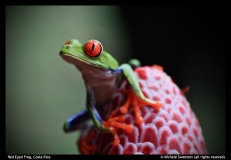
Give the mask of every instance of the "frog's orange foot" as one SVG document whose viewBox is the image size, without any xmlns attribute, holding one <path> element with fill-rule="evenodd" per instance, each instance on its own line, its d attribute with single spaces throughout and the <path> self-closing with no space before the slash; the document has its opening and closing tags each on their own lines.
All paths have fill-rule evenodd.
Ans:
<svg viewBox="0 0 231 160">
<path fill-rule="evenodd" d="M 131 88 L 129 88 L 126 92 L 124 91 L 128 96 L 128 97 L 124 105 L 120 107 L 120 112 L 124 114 L 126 114 L 128 112 L 128 108 L 131 104 L 132 105 L 134 110 L 135 116 L 135 123 L 139 125 L 143 123 L 143 118 L 140 114 L 140 107 L 145 106 L 150 106 L 154 108 L 155 110 L 159 110 L 162 106 L 161 102 L 157 101 L 153 101 L 148 99 L 142 99 L 137 95 L 135 94 Z"/>
<path fill-rule="evenodd" d="M 124 115 L 120 115 L 115 117 L 113 117 L 115 113 L 116 112 L 112 112 L 112 113 L 107 121 L 104 121 L 101 123 L 113 133 L 114 140 L 112 144 L 113 146 L 117 146 L 118 145 L 120 141 L 118 137 L 118 135 L 116 129 L 116 128 L 120 128 L 124 130 L 128 134 L 132 132 L 132 130 L 133 130 L 131 125 L 123 124 L 123 123 L 125 119 Z"/>
<path fill-rule="evenodd" d="M 94 134 L 88 134 L 87 136 L 79 140 L 78 145 L 81 153 L 84 154 L 90 154 L 92 152 L 96 152 L 97 150 L 97 146 L 95 145 L 89 145 L 89 143 L 94 136 Z"/>
<path fill-rule="evenodd" d="M 139 125 L 143 123 L 144 119 L 143 118 L 140 114 L 140 107 L 145 106 L 145 105 L 150 106 L 157 110 L 161 107 L 162 107 L 162 104 L 158 101 L 154 101 L 144 98 L 145 99 L 138 98 L 140 97 L 136 95 L 130 87 L 128 90 L 122 90 L 122 93 L 124 93 L 128 95 L 128 97 L 124 105 L 120 107 L 120 111 L 121 113 L 125 114 L 128 112 L 128 108 L 131 104 L 132 105 L 134 110 L 135 116 L 135 123 Z M 125 119 L 124 115 L 114 116 L 116 112 L 112 112 L 108 120 L 107 121 L 103 121 L 102 124 L 112 132 L 114 137 L 114 140 L 112 144 L 114 146 L 118 145 L 120 141 L 119 140 L 116 128 L 120 128 L 124 130 L 128 134 L 132 132 L 132 125 L 123 124 L 123 123 Z"/>
</svg>

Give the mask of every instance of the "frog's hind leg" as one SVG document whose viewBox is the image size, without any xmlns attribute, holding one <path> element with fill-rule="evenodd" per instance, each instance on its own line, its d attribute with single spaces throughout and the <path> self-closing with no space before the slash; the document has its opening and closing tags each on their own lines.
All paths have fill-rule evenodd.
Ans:
<svg viewBox="0 0 231 160">
<path fill-rule="evenodd" d="M 93 121 L 94 125 L 99 131 L 108 133 L 112 132 L 111 130 L 107 128 L 103 125 L 103 121 L 95 106 L 95 103 L 93 97 L 93 92 L 89 86 L 86 86 L 87 90 L 87 99 L 86 106 L 91 118 Z"/>
<path fill-rule="evenodd" d="M 79 129 L 84 129 L 87 125 L 86 121 L 90 119 L 90 116 L 87 110 L 86 109 L 76 114 L 71 117 L 66 121 L 64 122 L 63 129 L 65 133 L 71 132 L 75 131 Z"/>
</svg>

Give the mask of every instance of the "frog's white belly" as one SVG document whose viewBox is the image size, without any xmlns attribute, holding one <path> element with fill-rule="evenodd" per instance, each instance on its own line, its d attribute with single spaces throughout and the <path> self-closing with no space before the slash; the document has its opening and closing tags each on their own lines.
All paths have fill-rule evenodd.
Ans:
<svg viewBox="0 0 231 160">
<path fill-rule="evenodd" d="M 63 56 L 62 58 L 68 62 L 75 65 L 76 67 L 82 74 L 83 79 L 85 83 L 85 85 L 90 86 L 90 87 L 93 91 L 95 102 L 98 109 L 105 106 L 111 99 L 117 88 L 117 82 L 118 80 L 117 75 L 114 75 L 109 72 L 111 71 L 106 70 L 96 66 L 92 65 L 86 63 L 72 58 L 67 56 Z"/>
<path fill-rule="evenodd" d="M 82 74 L 85 84 L 86 85 L 91 86 L 89 87 L 93 90 L 94 98 L 96 103 L 96 107 L 99 108 L 104 107 L 111 99 L 116 90 L 117 84 L 117 76 L 109 73 L 105 70 L 97 67 L 88 65 L 89 64 L 83 64 L 85 65 L 77 66 L 76 66 L 80 71 Z"/>
</svg>

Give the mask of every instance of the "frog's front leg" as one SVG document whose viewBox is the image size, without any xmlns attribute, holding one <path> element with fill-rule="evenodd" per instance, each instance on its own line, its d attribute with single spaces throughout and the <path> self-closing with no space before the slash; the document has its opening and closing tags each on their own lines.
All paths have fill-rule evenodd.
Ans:
<svg viewBox="0 0 231 160">
<path fill-rule="evenodd" d="M 122 70 L 124 75 L 126 78 L 131 87 L 128 90 L 124 90 L 124 91 L 128 96 L 127 100 L 124 105 L 120 108 L 120 111 L 125 114 L 126 113 L 127 113 L 129 105 L 131 104 L 133 106 L 135 114 L 135 121 L 137 124 L 141 124 L 143 121 L 143 119 L 140 114 L 139 108 L 145 105 L 150 106 L 157 110 L 162 107 L 162 104 L 158 101 L 154 101 L 145 97 L 143 94 L 138 82 L 138 80 L 132 68 L 129 64 L 122 64 L 118 69 Z"/>
</svg>

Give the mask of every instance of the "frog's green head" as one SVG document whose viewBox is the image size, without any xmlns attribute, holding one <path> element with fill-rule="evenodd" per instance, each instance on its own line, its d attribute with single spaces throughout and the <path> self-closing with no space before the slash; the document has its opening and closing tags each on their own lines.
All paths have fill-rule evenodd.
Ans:
<svg viewBox="0 0 231 160">
<path fill-rule="evenodd" d="M 93 66 L 99 67 L 103 69 L 109 69 L 116 70 L 118 67 L 118 62 L 108 53 L 104 51 L 103 52 L 103 47 L 101 43 L 99 41 L 95 40 L 90 40 L 85 43 L 86 44 L 82 44 L 76 39 L 72 39 L 68 41 L 67 41 L 63 47 L 62 45 L 62 48 L 60 52 L 60 56 L 65 60 L 70 63 L 76 64 L 75 63 L 78 61 L 80 61 L 86 64 Z"/>
</svg>

